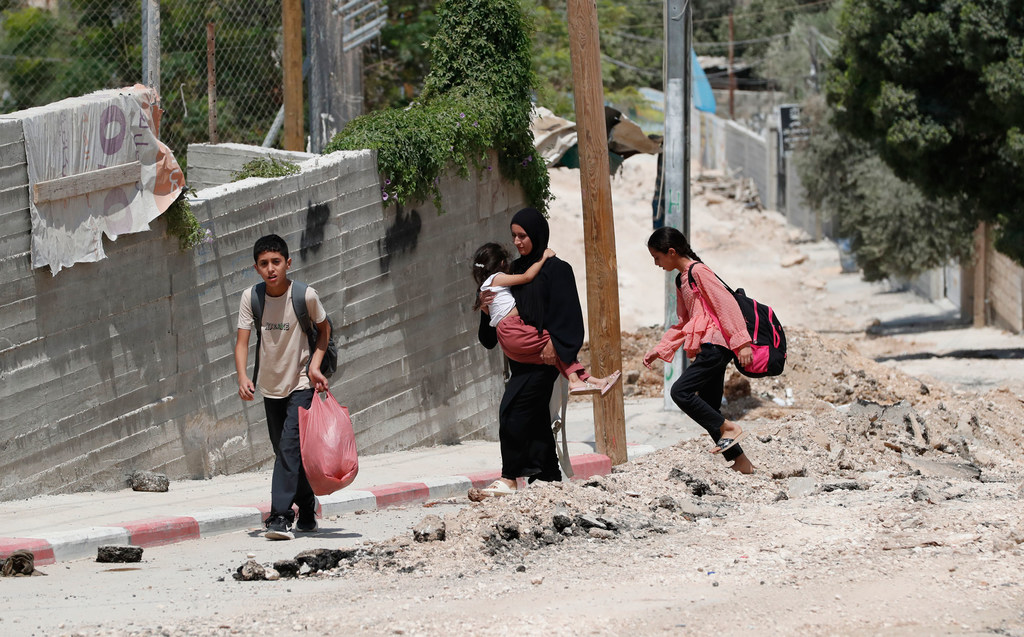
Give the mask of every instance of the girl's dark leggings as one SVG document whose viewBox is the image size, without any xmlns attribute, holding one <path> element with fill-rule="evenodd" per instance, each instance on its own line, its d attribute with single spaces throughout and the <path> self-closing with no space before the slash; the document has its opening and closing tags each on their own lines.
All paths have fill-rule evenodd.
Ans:
<svg viewBox="0 0 1024 637">
<path fill-rule="evenodd" d="M 724 388 L 725 371 L 729 363 L 733 358 L 733 352 L 722 346 L 704 342 L 697 357 L 692 361 L 672 387 L 670 396 L 679 408 L 708 432 L 716 443 L 721 437 L 721 427 L 725 420 L 720 411 Z M 722 453 L 726 461 L 731 461 L 743 454 L 740 445 L 736 445 Z"/>
</svg>

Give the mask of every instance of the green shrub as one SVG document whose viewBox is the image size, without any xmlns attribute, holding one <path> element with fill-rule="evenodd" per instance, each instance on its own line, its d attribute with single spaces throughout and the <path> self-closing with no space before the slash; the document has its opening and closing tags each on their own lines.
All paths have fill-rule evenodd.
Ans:
<svg viewBox="0 0 1024 637">
<path fill-rule="evenodd" d="M 551 197 L 546 165 L 535 153 L 530 127 L 530 92 L 536 82 L 531 66 L 531 26 L 516 0 L 445 0 L 438 8 L 438 29 L 430 44 L 432 66 L 421 98 L 403 109 L 380 110 L 353 120 L 327 144 L 324 151 L 371 149 L 377 151 L 378 170 L 383 177 L 382 199 L 400 204 L 431 200 L 440 213 L 442 209 L 438 179 L 451 166 L 461 178 L 468 177 L 469 167 L 490 170 L 488 151 L 497 151 L 501 175 L 520 184 L 532 206 L 544 212 Z"/>
<path fill-rule="evenodd" d="M 282 177 L 298 173 L 300 170 L 299 166 L 291 162 L 274 158 L 261 158 L 250 161 L 244 164 L 240 170 L 232 174 L 232 183 L 249 177 L 272 178 Z"/>
</svg>

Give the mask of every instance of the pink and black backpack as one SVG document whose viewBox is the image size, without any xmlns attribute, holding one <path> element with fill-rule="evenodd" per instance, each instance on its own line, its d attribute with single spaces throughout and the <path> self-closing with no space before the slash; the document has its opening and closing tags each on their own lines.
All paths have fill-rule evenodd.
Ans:
<svg viewBox="0 0 1024 637">
<path fill-rule="evenodd" d="M 745 368 L 735 361 L 737 368 L 743 375 L 754 378 L 779 375 L 783 372 L 786 361 L 786 339 L 783 327 L 772 308 L 747 296 L 742 288 L 733 291 L 716 273 L 716 277 L 734 297 L 746 322 L 746 326 L 752 342 L 753 362 Z M 718 318 L 710 308 L 700 291 L 692 274 L 693 263 L 687 271 L 690 288 L 700 300 L 709 316 L 713 319 L 721 332 L 725 333 Z M 676 279 L 676 286 L 681 288 L 681 273 Z"/>
</svg>

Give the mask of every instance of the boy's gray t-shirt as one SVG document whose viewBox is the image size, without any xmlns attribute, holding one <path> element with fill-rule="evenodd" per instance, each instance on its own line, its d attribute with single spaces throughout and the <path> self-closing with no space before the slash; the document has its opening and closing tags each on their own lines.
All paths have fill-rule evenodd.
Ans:
<svg viewBox="0 0 1024 637">
<path fill-rule="evenodd" d="M 279 297 L 266 296 L 263 310 L 259 359 L 261 364 L 256 385 L 263 396 L 269 398 L 284 398 L 296 390 L 308 389 L 310 385 L 305 370 L 311 354 L 306 335 L 300 327 L 291 302 L 292 286 L 290 282 L 287 292 Z M 245 289 L 241 296 L 238 318 L 238 329 L 252 330 L 254 326 L 251 304 L 252 287 Z M 314 288 L 307 286 L 305 299 L 310 318 L 315 324 L 325 320 L 327 315 Z"/>
</svg>

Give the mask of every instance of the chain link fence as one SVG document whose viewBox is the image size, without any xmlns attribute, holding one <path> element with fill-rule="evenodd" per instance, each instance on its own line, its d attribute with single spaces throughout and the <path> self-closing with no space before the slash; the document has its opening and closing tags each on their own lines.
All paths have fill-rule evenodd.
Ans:
<svg viewBox="0 0 1024 637">
<path fill-rule="evenodd" d="M 280 0 L 160 0 L 160 88 L 163 112 L 159 134 L 184 168 L 187 144 L 209 141 L 209 119 L 207 61 L 207 23 L 215 24 L 215 53 L 218 140 L 260 145 L 283 103 L 281 62 L 282 50 Z M 103 89 L 127 86 L 142 82 L 142 16 L 140 0 L 0 0 L 0 113 L 8 113 Z"/>
</svg>

